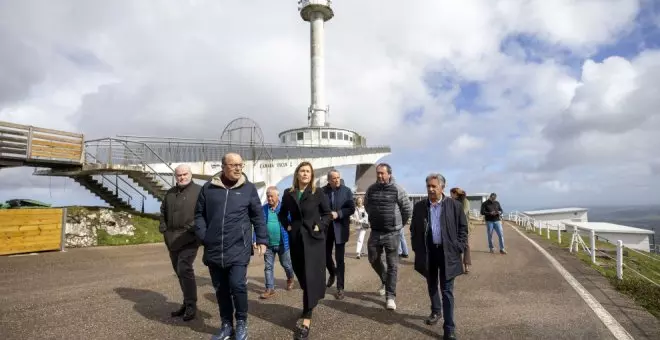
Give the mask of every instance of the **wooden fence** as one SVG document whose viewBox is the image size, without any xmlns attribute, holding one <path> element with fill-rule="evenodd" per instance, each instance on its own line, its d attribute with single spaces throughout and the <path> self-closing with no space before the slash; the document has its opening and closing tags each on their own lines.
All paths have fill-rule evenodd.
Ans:
<svg viewBox="0 0 660 340">
<path fill-rule="evenodd" d="M 34 160 L 57 161 L 69 163 L 82 163 L 84 159 L 84 138 L 82 134 L 68 132 L 23 125 L 0 121 L 0 155 L 1 157 L 27 161 Z"/>
<path fill-rule="evenodd" d="M 66 221 L 66 208 L 21 208 L 17 209 L 6 209 L 0 210 L 0 255 L 16 254 L 33 252 L 55 250 L 63 250 L 65 246 L 64 236 Z"/>
</svg>

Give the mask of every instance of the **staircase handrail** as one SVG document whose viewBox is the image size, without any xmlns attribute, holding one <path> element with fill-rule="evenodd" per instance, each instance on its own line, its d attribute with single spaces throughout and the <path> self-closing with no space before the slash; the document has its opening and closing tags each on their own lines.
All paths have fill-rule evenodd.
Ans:
<svg viewBox="0 0 660 340">
<path fill-rule="evenodd" d="M 146 195 L 141 192 L 131 184 L 131 183 L 120 177 L 116 177 L 122 182 L 127 185 L 143 198 L 145 200 L 147 199 Z M 85 157 L 90 157 L 97 161 L 99 160 L 89 152 L 85 152 Z M 118 190 L 122 190 L 130 199 L 133 199 L 132 195 L 131 195 L 122 189 L 118 187 L 117 188 Z M 112 180 L 111 179 L 107 179 L 104 174 L 101 174 L 102 177 L 110 182 L 112 182 Z"/>
<path fill-rule="evenodd" d="M 173 182 L 175 172 L 173 168 L 148 145 L 144 142 L 132 141 L 129 140 L 110 137 L 95 139 L 85 141 L 86 147 L 88 143 L 96 143 L 105 141 L 109 142 L 110 148 L 112 148 L 112 141 L 118 142 L 123 145 L 125 149 L 132 153 L 140 162 L 144 166 L 150 169 L 153 174 L 161 179 L 165 183 L 171 187 L 174 184 L 169 182 L 158 172 L 154 169 L 147 163 L 133 150 L 131 148 L 127 143 L 134 143 L 139 144 L 143 146 L 153 154 L 159 161 L 170 169 L 173 176 L 171 181 Z"/>
</svg>

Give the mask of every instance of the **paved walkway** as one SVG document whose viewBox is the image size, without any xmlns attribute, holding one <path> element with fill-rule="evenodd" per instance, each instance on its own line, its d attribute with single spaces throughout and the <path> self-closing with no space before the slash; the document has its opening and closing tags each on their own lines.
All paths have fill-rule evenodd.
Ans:
<svg viewBox="0 0 660 340">
<path fill-rule="evenodd" d="M 179 306 L 180 293 L 163 244 L 151 245 L 73 249 L 63 253 L 44 253 L 32 256 L 0 257 L 0 339 L 209 339 L 219 323 L 218 311 L 207 270 L 201 262 L 201 252 L 197 262 L 199 308 L 198 319 L 188 323 L 169 317 L 169 312 Z M 602 322 L 540 252 L 517 233 L 506 226 L 504 235 L 509 255 L 491 254 L 487 252 L 484 227 L 478 225 L 472 238 L 473 266 L 471 273 L 457 278 L 455 285 L 457 333 L 460 339 L 614 339 Z M 422 320 L 430 313 L 425 280 L 412 269 L 412 258 L 402 261 L 399 270 L 397 312 L 384 310 L 384 299 L 375 294 L 379 284 L 366 258 L 354 259 L 355 234 L 347 248 L 347 297 L 342 301 L 335 300 L 330 289 L 326 298 L 315 312 L 312 333 L 312 339 L 437 339 L 442 333 L 440 324 L 433 327 L 426 326 Z M 277 296 L 267 301 L 260 301 L 257 296 L 263 288 L 263 260 L 255 257 L 248 271 L 250 306 L 250 334 L 252 339 L 292 339 L 291 330 L 301 310 L 301 291 L 297 288 L 291 291 L 280 291 Z M 276 271 L 279 287 L 283 286 L 284 273 L 278 264 Z"/>
</svg>

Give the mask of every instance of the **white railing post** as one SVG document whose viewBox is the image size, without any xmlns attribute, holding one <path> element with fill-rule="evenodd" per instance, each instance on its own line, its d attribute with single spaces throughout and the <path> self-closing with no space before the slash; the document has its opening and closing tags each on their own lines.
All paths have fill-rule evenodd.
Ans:
<svg viewBox="0 0 660 340">
<path fill-rule="evenodd" d="M 557 228 L 557 234 L 558 242 L 559 244 L 563 243 L 561 241 L 561 235 L 560 228 Z"/>
<path fill-rule="evenodd" d="M 550 228 L 548 225 L 547 232 L 547 239 L 550 239 Z"/>
<path fill-rule="evenodd" d="M 623 245 L 622 240 L 617 240 L 617 244 L 616 265 L 616 271 L 617 279 L 622 280 L 623 278 Z"/>
<path fill-rule="evenodd" d="M 596 241 L 595 230 L 591 230 L 590 240 L 591 256 L 591 260 L 593 264 L 596 264 Z"/>
<path fill-rule="evenodd" d="M 542 234 L 543 224 L 545 224 L 545 222 L 539 222 L 540 225 L 539 230 L 539 235 L 541 236 Z"/>
</svg>

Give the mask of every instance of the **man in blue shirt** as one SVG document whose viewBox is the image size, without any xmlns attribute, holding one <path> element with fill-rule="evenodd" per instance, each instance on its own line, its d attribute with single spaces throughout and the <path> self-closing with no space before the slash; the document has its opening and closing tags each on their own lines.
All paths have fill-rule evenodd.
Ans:
<svg viewBox="0 0 660 340">
<path fill-rule="evenodd" d="M 426 277 L 431 304 L 431 314 L 425 321 L 429 326 L 437 323 L 442 314 L 444 314 L 443 328 L 444 332 L 443 340 L 455 340 L 454 304 L 453 287 L 455 277 L 463 273 L 463 268 L 461 255 L 464 251 L 467 240 L 467 220 L 461 203 L 447 196 L 443 192 L 446 182 L 444 177 L 439 174 L 430 174 L 426 179 L 428 199 L 416 203 L 413 209 L 411 225 L 411 242 L 415 257 L 414 269 Z"/>
<path fill-rule="evenodd" d="M 268 299 L 275 295 L 274 284 L 274 267 L 275 255 L 278 255 L 280 263 L 284 269 L 287 277 L 287 290 L 293 289 L 293 282 L 294 274 L 290 258 L 288 234 L 278 219 L 278 215 L 281 203 L 279 199 L 279 194 L 278 190 L 275 186 L 271 186 L 266 189 L 267 203 L 262 206 L 268 232 L 268 245 L 264 255 L 265 269 L 264 268 L 266 290 L 260 296 L 261 299 Z M 253 234 L 253 245 L 256 250 L 256 234 Z"/>
</svg>

